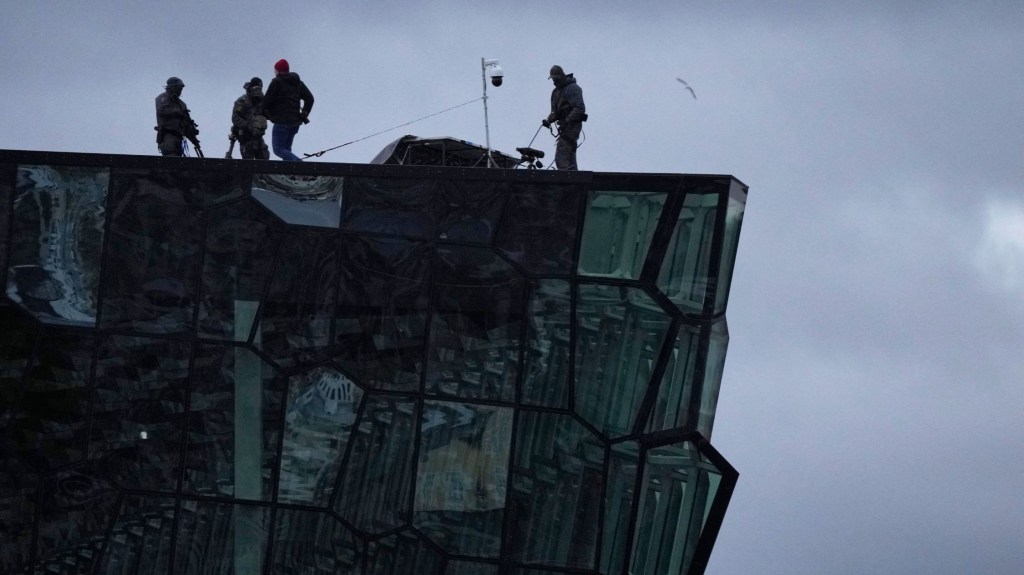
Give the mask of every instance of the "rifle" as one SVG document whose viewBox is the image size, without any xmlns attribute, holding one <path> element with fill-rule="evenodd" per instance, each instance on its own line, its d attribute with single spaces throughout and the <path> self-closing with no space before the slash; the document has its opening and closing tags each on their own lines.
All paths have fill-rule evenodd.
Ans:
<svg viewBox="0 0 1024 575">
<path fill-rule="evenodd" d="M 234 146 L 237 139 L 233 133 L 229 133 L 229 140 L 230 142 L 229 149 L 225 155 L 225 159 L 231 159 Z"/>
<path fill-rule="evenodd" d="M 184 130 L 184 137 L 190 141 L 193 145 L 196 153 L 199 158 L 204 158 L 200 145 L 200 143 L 197 136 L 199 132 L 198 125 L 192 118 L 188 109 L 185 109 L 184 114 L 184 120 L 181 124 Z"/>
</svg>

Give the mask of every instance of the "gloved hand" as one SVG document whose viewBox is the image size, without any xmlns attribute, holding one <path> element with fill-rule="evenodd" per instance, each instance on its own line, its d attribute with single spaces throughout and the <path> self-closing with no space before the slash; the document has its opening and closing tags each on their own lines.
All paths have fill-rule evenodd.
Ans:
<svg viewBox="0 0 1024 575">
<path fill-rule="evenodd" d="M 308 118 L 306 114 L 300 114 L 300 118 L 302 122 L 302 124 L 308 124 L 309 122 Z"/>
<path fill-rule="evenodd" d="M 543 127 L 548 128 L 551 126 L 551 122 L 546 118 L 541 121 Z"/>
</svg>

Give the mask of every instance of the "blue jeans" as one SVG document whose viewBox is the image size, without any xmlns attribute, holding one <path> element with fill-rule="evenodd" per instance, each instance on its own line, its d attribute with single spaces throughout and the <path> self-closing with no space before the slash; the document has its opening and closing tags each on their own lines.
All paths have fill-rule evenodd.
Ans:
<svg viewBox="0 0 1024 575">
<path fill-rule="evenodd" d="M 274 154 L 285 161 L 301 161 L 291 150 L 293 140 L 295 135 L 299 130 L 300 124 L 278 124 L 274 123 L 272 131 L 272 146 Z"/>
</svg>

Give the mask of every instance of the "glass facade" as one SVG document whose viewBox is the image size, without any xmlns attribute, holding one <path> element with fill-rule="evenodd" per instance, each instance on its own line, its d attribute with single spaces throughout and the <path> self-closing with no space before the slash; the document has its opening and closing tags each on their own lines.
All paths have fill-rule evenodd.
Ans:
<svg viewBox="0 0 1024 575">
<path fill-rule="evenodd" d="M 709 443 L 728 342 L 725 313 L 746 196 L 746 186 L 729 176 L 578 173 L 375 165 L 305 164 L 0 151 L 0 493 L 0 573 L 498 575 L 555 573 L 672 575 L 703 573 L 738 474 Z"/>
</svg>

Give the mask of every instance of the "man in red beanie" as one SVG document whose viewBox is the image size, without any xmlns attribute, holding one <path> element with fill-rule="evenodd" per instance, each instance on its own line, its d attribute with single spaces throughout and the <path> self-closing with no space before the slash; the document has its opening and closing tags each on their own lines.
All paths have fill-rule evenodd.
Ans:
<svg viewBox="0 0 1024 575">
<path fill-rule="evenodd" d="M 286 161 L 302 161 L 291 150 L 294 137 L 302 124 L 308 123 L 308 116 L 313 106 L 314 98 L 310 91 L 301 80 L 298 74 L 290 71 L 288 63 L 284 58 L 274 64 L 275 75 L 270 84 L 262 101 L 264 116 L 274 124 L 272 132 L 272 148 L 275 155 Z"/>
</svg>

